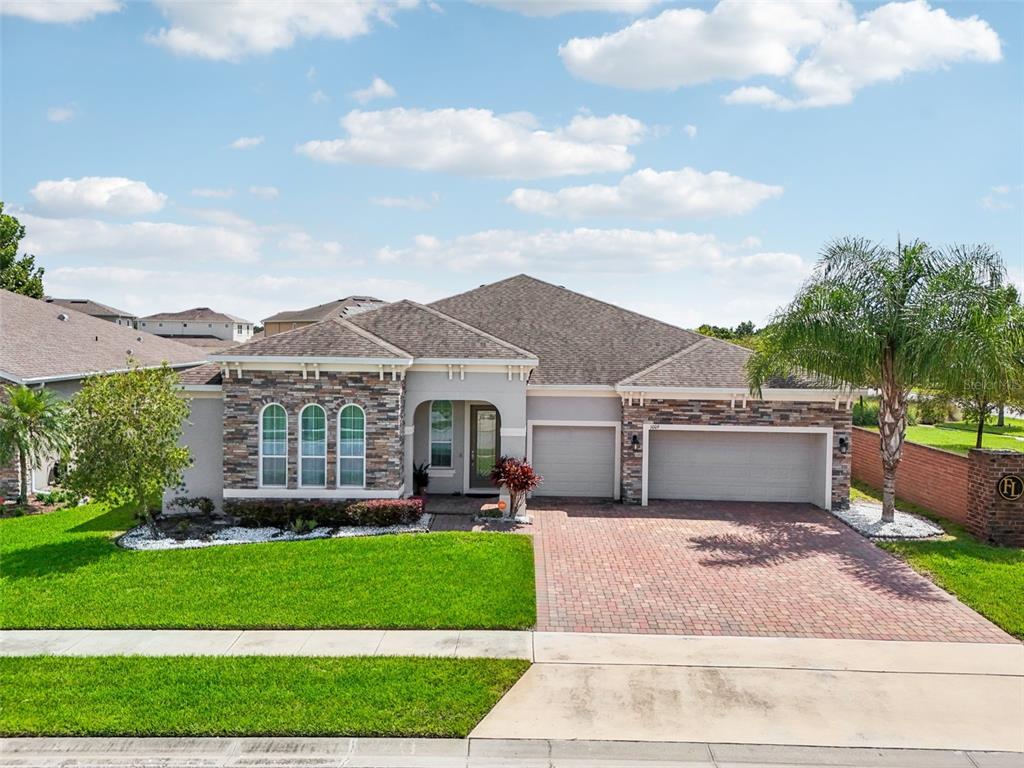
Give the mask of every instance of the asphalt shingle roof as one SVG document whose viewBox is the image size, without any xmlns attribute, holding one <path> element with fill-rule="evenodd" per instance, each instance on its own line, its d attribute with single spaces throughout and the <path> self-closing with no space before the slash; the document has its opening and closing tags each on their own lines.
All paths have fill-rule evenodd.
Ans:
<svg viewBox="0 0 1024 768">
<path fill-rule="evenodd" d="M 176 312 L 159 313 L 138 318 L 147 321 L 163 321 L 208 322 L 227 322 L 251 324 L 248 320 L 232 315 L 215 311 L 207 307 L 199 307 Z"/>
<path fill-rule="evenodd" d="M 525 275 L 519 275 L 435 302 L 431 306 L 487 332 L 509 339 L 538 354 L 541 363 L 531 376 L 531 383 L 551 385 L 611 385 L 703 339 L 700 335 Z"/>
<path fill-rule="evenodd" d="M 367 296 L 350 296 L 344 298 L 299 310 L 283 311 L 264 319 L 263 323 L 280 322 L 318 322 L 333 316 L 342 316 L 350 313 L 354 310 L 360 310 L 384 303 L 379 299 Z"/>
<path fill-rule="evenodd" d="M 134 314 L 117 309 L 89 299 L 74 299 L 46 297 L 45 302 L 65 307 L 91 316 L 100 317 L 120 317 L 133 319 L 137 318 Z"/>
<path fill-rule="evenodd" d="M 220 364 L 216 363 L 205 363 L 205 364 L 180 371 L 179 376 L 182 384 L 187 385 L 217 385 L 222 383 L 222 372 Z"/>
<path fill-rule="evenodd" d="M 27 381 L 60 377 L 75 378 L 100 372 L 126 369 L 129 355 L 141 366 L 155 366 L 165 362 L 174 367 L 202 363 L 206 358 L 205 352 L 169 339 L 115 324 L 62 306 L 0 290 L 0 378 L 12 377 L 16 380 Z"/>
<path fill-rule="evenodd" d="M 292 330 L 253 340 L 224 351 L 220 354 L 233 356 L 331 357 L 376 358 L 384 359 L 405 358 L 412 357 L 409 353 L 342 318 L 334 318 L 308 325 Z"/>
<path fill-rule="evenodd" d="M 633 385 L 640 387 L 727 387 L 746 388 L 745 364 L 753 353 L 749 350 L 717 339 L 706 338 L 619 382 L 624 386 Z"/>
<path fill-rule="evenodd" d="M 441 311 L 409 301 L 398 301 L 351 317 L 351 322 L 402 348 L 417 358 L 482 359 L 511 359 L 534 358 L 534 354 L 485 331 L 475 328 L 463 321 L 446 315 Z"/>
</svg>

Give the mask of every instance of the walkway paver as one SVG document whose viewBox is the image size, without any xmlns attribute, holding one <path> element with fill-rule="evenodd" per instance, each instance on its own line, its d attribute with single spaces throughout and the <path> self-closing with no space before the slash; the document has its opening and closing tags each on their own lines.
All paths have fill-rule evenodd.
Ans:
<svg viewBox="0 0 1024 768">
<path fill-rule="evenodd" d="M 870 543 L 832 516 L 809 505 L 726 502 L 652 502 L 650 508 L 542 499 L 530 500 L 536 556 L 539 630 L 550 631 L 838 638 L 923 641 L 1014 642 L 1010 636 L 897 559 Z"/>
<path fill-rule="evenodd" d="M 106 766 L 190 766 L 194 768 L 236 768 L 258 766 L 273 768 L 321 766 L 393 768 L 496 768 L 503 765 L 518 768 L 683 768 L 715 768 L 769 766 L 839 766 L 853 768 L 1020 768 L 1019 755 L 1004 753 L 952 751 L 791 747 L 702 743 L 605 741 L 450 739 L 278 738 L 206 738 L 192 739 L 152 738 L 25 738 L 0 741 L 0 766 L 19 766 L 23 768 L 54 768 L 71 765 Z"/>
</svg>

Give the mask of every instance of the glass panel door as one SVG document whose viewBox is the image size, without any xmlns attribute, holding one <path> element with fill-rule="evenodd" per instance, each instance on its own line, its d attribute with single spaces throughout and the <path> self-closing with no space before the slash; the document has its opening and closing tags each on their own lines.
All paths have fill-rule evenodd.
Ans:
<svg viewBox="0 0 1024 768">
<path fill-rule="evenodd" d="M 489 488 L 493 486 L 488 477 L 500 453 L 500 421 L 496 409 L 490 406 L 471 406 L 471 430 L 470 487 Z"/>
</svg>

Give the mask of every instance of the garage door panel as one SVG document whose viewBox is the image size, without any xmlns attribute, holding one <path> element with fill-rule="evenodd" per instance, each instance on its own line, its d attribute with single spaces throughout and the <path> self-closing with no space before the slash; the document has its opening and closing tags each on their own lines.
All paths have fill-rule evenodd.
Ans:
<svg viewBox="0 0 1024 768">
<path fill-rule="evenodd" d="M 532 441 L 532 463 L 537 472 L 543 476 L 544 482 L 533 494 L 540 496 L 577 496 L 611 498 L 614 494 L 614 472 L 617 447 L 614 428 L 596 427 L 534 426 Z"/>
<path fill-rule="evenodd" d="M 654 430 L 650 436 L 648 496 L 657 499 L 692 499 L 742 501 L 770 501 L 822 503 L 822 490 L 824 482 L 822 457 L 824 436 L 820 434 L 722 431 Z"/>
</svg>

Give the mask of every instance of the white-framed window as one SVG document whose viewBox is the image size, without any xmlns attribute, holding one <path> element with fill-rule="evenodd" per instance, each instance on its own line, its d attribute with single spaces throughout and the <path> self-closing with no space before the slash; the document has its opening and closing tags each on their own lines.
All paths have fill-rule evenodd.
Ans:
<svg viewBox="0 0 1024 768">
<path fill-rule="evenodd" d="M 303 487 L 324 487 L 326 483 L 326 413 L 320 405 L 311 404 L 305 406 L 300 413 L 300 438 L 299 442 L 300 464 L 299 485 Z"/>
<path fill-rule="evenodd" d="M 338 486 L 343 487 L 365 487 L 365 413 L 359 405 L 349 404 L 342 408 L 338 417 Z"/>
<path fill-rule="evenodd" d="M 452 402 L 447 400 L 437 400 L 431 402 L 430 415 L 430 467 L 435 468 L 441 468 L 448 469 L 453 467 L 453 409 Z"/>
<path fill-rule="evenodd" d="M 265 406 L 260 415 L 260 485 L 267 487 L 287 487 L 287 413 L 281 404 L 272 403 Z"/>
</svg>

